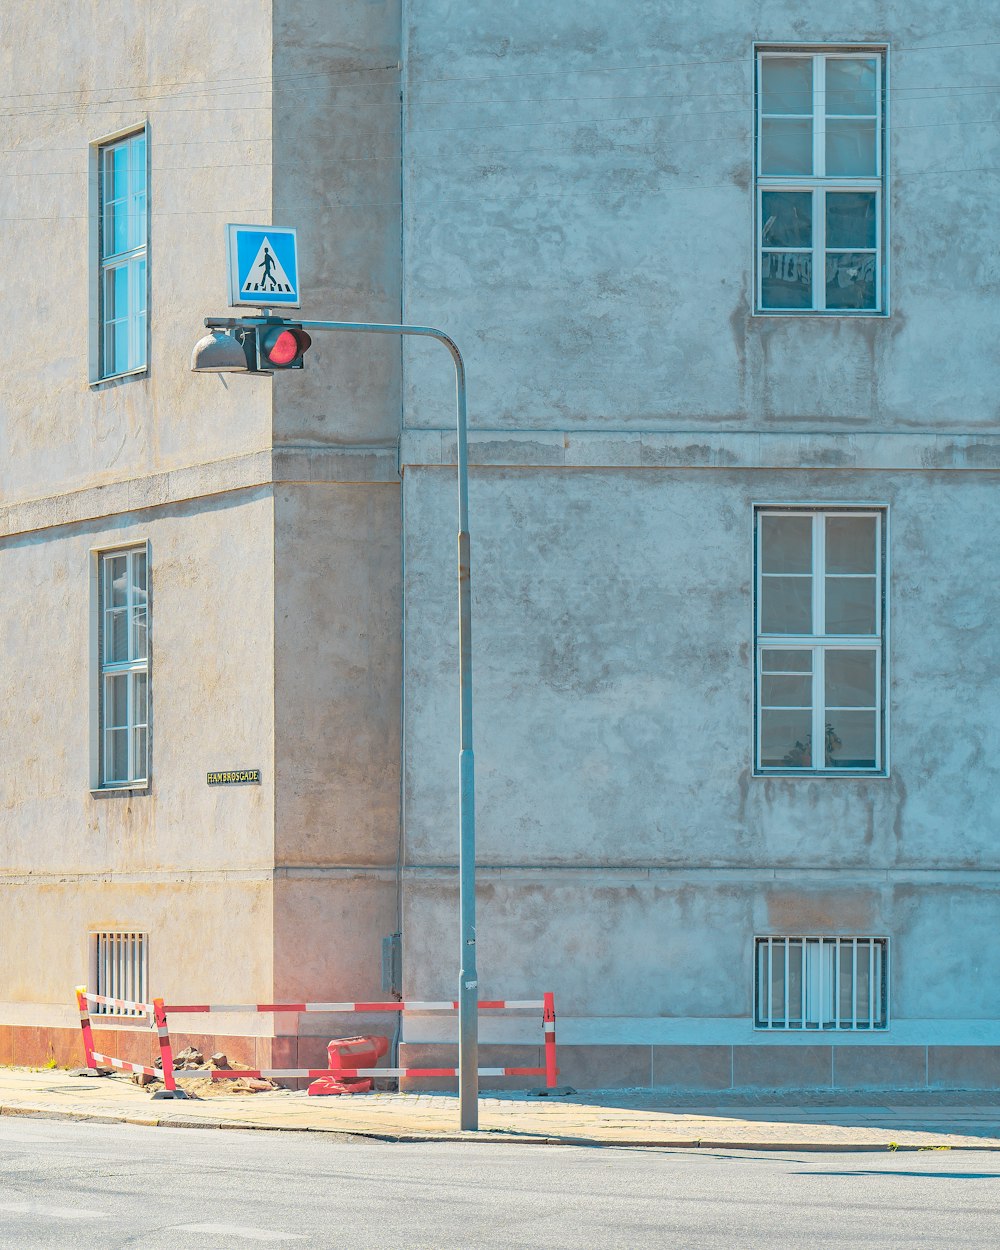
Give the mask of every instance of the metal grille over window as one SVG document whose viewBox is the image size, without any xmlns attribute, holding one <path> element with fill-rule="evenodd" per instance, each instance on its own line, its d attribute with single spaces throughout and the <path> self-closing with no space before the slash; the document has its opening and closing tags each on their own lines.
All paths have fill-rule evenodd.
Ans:
<svg viewBox="0 0 1000 1250">
<path fill-rule="evenodd" d="M 100 624 L 101 654 L 101 784 L 105 786 L 145 783 L 148 773 L 149 671 L 148 558 L 144 548 L 110 553 L 101 556 L 101 620 Z"/>
<path fill-rule="evenodd" d="M 872 772 L 884 768 L 883 519 L 881 512 L 761 510 L 757 518 L 757 771 Z"/>
<path fill-rule="evenodd" d="M 758 254 L 757 309 L 762 312 L 876 313 L 884 311 L 884 51 L 847 49 L 840 51 L 760 51 L 757 63 L 757 186 Z"/>
<path fill-rule="evenodd" d="M 147 161 L 145 132 L 141 132 L 101 148 L 99 156 L 100 230 L 101 377 L 108 377 L 142 368 L 146 365 L 147 271 Z"/>
<path fill-rule="evenodd" d="M 90 936 L 90 983 L 96 994 L 130 1002 L 144 1002 L 148 983 L 148 935 L 140 932 L 94 932 Z M 142 1016 L 143 1012 L 133 1009 L 120 1009 L 109 1004 L 95 1003 L 91 1014 L 99 1015 Z"/>
<path fill-rule="evenodd" d="M 802 1029 L 867 1030 L 886 1029 L 888 1020 L 888 939 L 876 937 L 760 937 L 756 939 L 755 965 L 755 1028 L 785 1030 Z"/>
</svg>

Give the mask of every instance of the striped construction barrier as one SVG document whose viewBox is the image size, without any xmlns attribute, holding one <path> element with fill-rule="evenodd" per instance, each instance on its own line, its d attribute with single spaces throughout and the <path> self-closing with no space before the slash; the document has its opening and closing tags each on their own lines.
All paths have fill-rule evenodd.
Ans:
<svg viewBox="0 0 1000 1250">
<path fill-rule="evenodd" d="M 458 1077 L 460 1069 L 450 1067 L 235 1069 L 174 1069 L 168 1022 L 169 1014 L 235 1013 L 341 1013 L 370 1014 L 443 1011 L 457 1012 L 459 1005 L 456 1000 L 432 1001 L 413 1000 L 382 1002 L 216 1004 L 166 1004 L 159 997 L 150 1004 L 125 1002 L 90 993 L 82 986 L 76 990 L 88 1067 L 94 1068 L 104 1064 L 161 1078 L 168 1096 L 184 1096 L 175 1083 L 179 1080 L 210 1078 L 219 1081 L 247 1078 L 266 1079 L 275 1078 L 314 1079 L 332 1076 L 344 1078 Z M 89 1001 L 103 1003 L 152 1015 L 160 1046 L 162 1071 L 99 1055 L 93 1050 L 93 1039 L 87 1005 Z M 479 1076 L 544 1076 L 547 1089 L 556 1088 L 558 1073 L 556 1043 L 554 993 L 546 992 L 541 1000 L 485 1000 L 478 1003 L 479 1010 L 542 1010 L 545 1066 L 541 1067 L 478 1067 Z"/>
<path fill-rule="evenodd" d="M 118 999 L 89 992 L 83 985 L 75 989 L 80 1018 L 84 1049 L 88 1068 L 96 1070 L 102 1067 L 112 1067 L 135 1074 L 142 1074 L 163 1081 L 166 1094 L 175 1097 L 184 1097 L 183 1092 L 177 1089 L 174 1077 L 171 1048 L 162 999 L 154 999 L 151 1004 Z M 99 1053 L 95 1049 L 89 1010 L 89 1003 L 103 1004 L 121 1010 L 151 1016 L 157 1029 L 161 1056 L 161 1068 L 146 1066 Z"/>
</svg>

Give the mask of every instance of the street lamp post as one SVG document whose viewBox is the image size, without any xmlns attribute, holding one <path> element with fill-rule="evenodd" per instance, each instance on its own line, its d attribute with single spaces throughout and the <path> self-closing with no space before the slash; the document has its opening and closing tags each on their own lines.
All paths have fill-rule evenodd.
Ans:
<svg viewBox="0 0 1000 1250">
<path fill-rule="evenodd" d="M 472 734 L 471 572 L 468 521 L 468 461 L 465 363 L 455 342 L 445 333 L 432 327 L 356 322 L 320 321 L 295 321 L 295 325 L 307 331 L 384 334 L 432 338 L 444 344 L 453 359 L 456 378 L 458 469 L 459 682 L 460 690 L 459 815 L 460 845 L 459 868 L 460 915 L 459 1010 L 459 1082 L 460 1128 L 464 1131 L 478 1130 L 478 979 L 476 957 L 474 760 Z M 269 324 L 269 318 L 233 318 L 207 317 L 203 323 L 209 329 L 250 329 Z"/>
</svg>

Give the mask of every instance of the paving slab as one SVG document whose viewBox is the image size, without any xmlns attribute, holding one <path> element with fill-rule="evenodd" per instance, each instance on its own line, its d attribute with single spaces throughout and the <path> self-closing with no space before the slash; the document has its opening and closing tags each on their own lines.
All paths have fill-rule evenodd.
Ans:
<svg viewBox="0 0 1000 1250">
<path fill-rule="evenodd" d="M 957 1092 L 954 1103 L 906 1104 L 893 1098 L 864 1105 L 789 1105 L 785 1096 L 763 1106 L 758 1097 L 740 1102 L 706 1099 L 704 1105 L 690 1105 L 688 1097 L 647 1090 L 591 1091 L 538 1099 L 525 1092 L 487 1092 L 479 1100 L 480 1132 L 461 1133 L 456 1093 L 387 1093 L 321 1098 L 290 1090 L 159 1101 L 124 1077 L 80 1077 L 64 1071 L 0 1067 L 0 1115 L 25 1115 L 161 1126 L 320 1132 L 388 1141 L 506 1141 L 620 1146 L 835 1151 L 931 1150 L 936 1149 L 1000 1151 L 1000 1106 L 985 1096 Z"/>
</svg>

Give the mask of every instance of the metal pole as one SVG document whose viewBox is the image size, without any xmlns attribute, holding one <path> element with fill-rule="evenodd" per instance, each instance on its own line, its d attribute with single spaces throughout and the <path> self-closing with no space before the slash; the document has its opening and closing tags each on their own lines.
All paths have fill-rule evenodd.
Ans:
<svg viewBox="0 0 1000 1250">
<path fill-rule="evenodd" d="M 292 321 L 308 331 L 324 331 L 430 337 L 444 344 L 452 358 L 456 374 L 458 504 L 459 672 L 460 700 L 459 808 L 460 855 L 459 860 L 460 928 L 459 1016 L 459 1084 L 460 1128 L 464 1131 L 478 1131 L 478 981 L 476 951 L 475 878 L 475 809 L 472 719 L 471 583 L 470 538 L 468 526 L 468 464 L 466 379 L 463 359 L 455 342 L 441 330 L 424 326 L 326 321 Z M 269 318 L 208 318 L 203 322 L 207 328 L 231 328 L 268 324 Z"/>
</svg>

